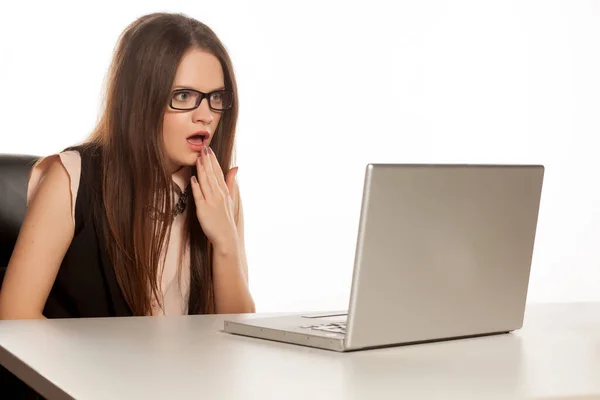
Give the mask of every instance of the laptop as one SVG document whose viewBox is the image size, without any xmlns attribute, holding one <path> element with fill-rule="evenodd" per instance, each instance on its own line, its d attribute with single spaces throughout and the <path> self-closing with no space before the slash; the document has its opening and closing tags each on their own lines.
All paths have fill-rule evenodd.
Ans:
<svg viewBox="0 0 600 400">
<path fill-rule="evenodd" d="M 522 328 L 524 316 L 545 167 L 539 165 L 370 164 L 366 167 L 348 310 L 274 317 L 252 317 L 241 320 L 225 320 L 224 331 L 233 334 L 341 352 L 506 333 Z"/>
</svg>

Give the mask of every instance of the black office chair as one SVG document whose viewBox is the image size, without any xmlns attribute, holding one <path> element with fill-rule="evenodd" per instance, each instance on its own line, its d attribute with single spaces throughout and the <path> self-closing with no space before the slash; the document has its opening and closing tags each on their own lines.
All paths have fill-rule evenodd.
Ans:
<svg viewBox="0 0 600 400">
<path fill-rule="evenodd" d="M 29 155 L 0 154 L 0 286 L 1 284 L 26 212 L 26 206 L 27 184 L 30 171 L 38 157 Z M 3 367 L 0 367 L 0 398 L 37 399 L 44 399 L 41 396 Z"/>
<path fill-rule="evenodd" d="M 38 157 L 30 155 L 0 154 L 0 285 L 4 277 L 5 270 L 8 264 L 26 212 L 26 206 L 27 184 L 30 171 Z"/>
</svg>

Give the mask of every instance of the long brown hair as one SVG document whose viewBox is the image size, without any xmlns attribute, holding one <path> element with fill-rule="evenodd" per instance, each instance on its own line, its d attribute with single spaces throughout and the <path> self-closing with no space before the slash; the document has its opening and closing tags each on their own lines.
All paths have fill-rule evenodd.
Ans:
<svg viewBox="0 0 600 400">
<path fill-rule="evenodd" d="M 161 298 L 158 294 L 158 267 L 166 237 L 170 236 L 171 219 L 148 218 L 152 210 L 173 210 L 171 194 L 172 178 L 166 169 L 162 143 L 162 121 L 171 93 L 177 68 L 184 54 L 190 49 L 198 48 L 210 53 L 219 59 L 223 70 L 226 89 L 233 91 L 235 100 L 232 108 L 224 112 L 210 145 L 226 174 L 231 166 L 238 112 L 236 80 L 228 53 L 214 32 L 204 24 L 183 14 L 154 13 L 140 17 L 125 29 L 118 41 L 109 71 L 103 112 L 95 129 L 86 145 L 102 148 L 102 204 L 104 212 L 104 235 L 108 254 L 124 296 L 134 315 L 147 315 L 151 309 L 151 297 Z M 189 314 L 215 313 L 212 271 L 212 246 L 198 223 L 194 201 L 190 198 L 186 225 L 190 243 L 190 294 L 188 309 Z"/>
</svg>

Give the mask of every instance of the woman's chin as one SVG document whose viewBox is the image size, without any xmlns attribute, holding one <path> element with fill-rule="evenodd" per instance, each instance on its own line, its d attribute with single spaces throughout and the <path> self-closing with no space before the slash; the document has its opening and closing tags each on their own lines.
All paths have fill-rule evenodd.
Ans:
<svg viewBox="0 0 600 400">
<path fill-rule="evenodd" d="M 185 167 L 192 167 L 196 166 L 197 159 L 201 156 L 200 152 L 188 151 L 183 154 L 178 154 L 177 157 L 169 157 L 172 161 L 173 166 L 176 164 L 178 168 Z"/>
<path fill-rule="evenodd" d="M 198 153 L 194 152 L 189 155 L 183 160 L 182 161 L 182 165 L 185 166 L 192 167 L 196 165 L 196 162 L 199 157 L 200 157 L 200 153 Z"/>
</svg>

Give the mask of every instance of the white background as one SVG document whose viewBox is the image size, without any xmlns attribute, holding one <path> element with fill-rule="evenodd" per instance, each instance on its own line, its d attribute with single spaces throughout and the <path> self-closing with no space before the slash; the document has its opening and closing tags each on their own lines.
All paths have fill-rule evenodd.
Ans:
<svg viewBox="0 0 600 400">
<path fill-rule="evenodd" d="M 288 2 L 172 1 L 133 2 L 2 2 L 0 9 L 0 153 L 50 154 L 83 140 L 93 128 L 98 114 L 102 85 L 118 35 L 135 18 L 152 11 L 181 11 L 210 25 L 223 40 L 233 60 L 239 84 L 241 106 L 237 149 L 239 173 L 246 215 L 246 231 L 251 287 L 259 312 L 338 309 L 347 307 L 365 163 L 370 162 L 431 162 L 542 163 L 547 167 L 528 302 L 600 301 L 600 187 L 597 140 L 600 134 L 600 1 L 408 1 L 328 2 L 316 1 Z"/>
</svg>

